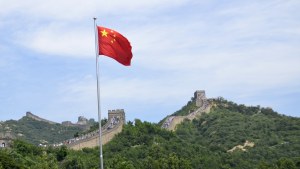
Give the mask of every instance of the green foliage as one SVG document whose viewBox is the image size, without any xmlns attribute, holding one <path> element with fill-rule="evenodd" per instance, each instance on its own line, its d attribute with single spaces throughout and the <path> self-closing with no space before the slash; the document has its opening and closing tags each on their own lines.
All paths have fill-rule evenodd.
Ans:
<svg viewBox="0 0 300 169">
<path fill-rule="evenodd" d="M 259 164 L 258 169 L 297 169 L 297 167 L 295 163 L 290 159 L 284 158 L 280 158 L 277 162 L 272 164 L 268 164 L 264 162 L 262 162 Z M 298 167 L 299 169 L 299 166 Z"/>
<path fill-rule="evenodd" d="M 35 146 L 29 143 L 23 142 L 25 141 L 16 140 L 13 144 L 12 148 L 3 150 L 0 149 L 0 166 L 4 169 L 58 169 L 58 163 L 56 159 L 53 154 L 49 153 L 46 153 L 46 152 L 43 148 Z"/>
<path fill-rule="evenodd" d="M 195 101 L 191 100 L 193 101 L 189 101 L 187 104 L 187 105 L 184 106 L 179 110 L 174 113 L 173 114 L 173 115 L 178 116 L 188 115 L 190 113 L 194 111 L 198 108 L 196 105 Z"/>
<path fill-rule="evenodd" d="M 2 128 L 0 128 L 0 132 L 5 132 L 5 127 L 9 127 L 11 129 L 12 133 L 12 134 L 16 136 L 21 134 L 23 136 L 18 136 L 19 139 L 26 140 L 26 141 L 36 145 L 43 144 L 49 144 L 58 143 L 65 140 L 69 139 L 73 137 L 75 133 L 80 132 L 81 132 L 85 129 L 78 127 L 73 127 L 71 126 L 67 127 L 60 124 L 51 124 L 44 122 L 35 120 L 31 118 L 27 117 L 24 117 L 17 121 L 13 120 L 11 120 L 4 122 L 3 126 L 6 126 Z"/>
<path fill-rule="evenodd" d="M 279 169 L 296 169 L 296 166 L 292 160 L 285 158 L 281 158 L 276 164 Z"/>
<path fill-rule="evenodd" d="M 197 108 L 196 103 L 194 99 L 195 98 L 191 98 L 191 101 L 190 101 L 184 106 L 179 110 L 172 114 L 172 116 L 183 116 L 187 115 L 192 112 L 196 110 L 198 107 Z M 161 125 L 162 125 L 162 124 L 166 119 L 167 117 L 163 119 L 157 124 Z"/>
<path fill-rule="evenodd" d="M 24 155 L 28 155 L 39 156 L 43 154 L 43 150 L 41 148 L 28 143 L 21 140 L 14 140 L 13 144 L 12 146 L 17 153 Z"/>
<path fill-rule="evenodd" d="M 123 131 L 119 134 L 108 144 L 104 146 L 104 151 L 105 163 L 106 168 L 116 168 L 120 166 L 124 167 L 125 163 L 128 168 L 137 168 L 141 169 L 146 168 L 179 168 L 183 166 L 187 169 L 190 165 L 188 160 L 184 158 L 180 158 L 177 154 L 172 152 L 177 148 L 182 149 L 184 148 L 180 147 L 178 142 L 180 142 L 173 133 L 160 128 L 160 126 L 147 122 L 143 122 L 137 119 L 136 118 L 134 125 L 130 122 L 126 125 L 124 127 Z M 176 140 L 173 146 L 172 141 L 173 139 Z"/>
<path fill-rule="evenodd" d="M 19 169 L 23 168 L 20 164 L 16 163 L 15 162 L 14 158 L 10 155 L 8 151 L 5 151 L 0 149 L 0 168 L 7 169 Z"/>
<path fill-rule="evenodd" d="M 68 158 L 63 162 L 62 167 L 62 168 L 67 169 L 85 169 L 83 162 L 80 158 L 72 157 L 73 158 Z"/>
<path fill-rule="evenodd" d="M 58 161 L 60 161 L 64 160 L 68 153 L 67 151 L 67 147 L 65 146 L 61 146 L 56 153 L 56 157 Z"/>
</svg>

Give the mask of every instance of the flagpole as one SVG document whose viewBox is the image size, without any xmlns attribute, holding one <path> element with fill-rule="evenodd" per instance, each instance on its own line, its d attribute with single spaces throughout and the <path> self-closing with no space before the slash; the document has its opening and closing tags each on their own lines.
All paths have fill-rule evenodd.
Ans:
<svg viewBox="0 0 300 169">
<path fill-rule="evenodd" d="M 98 18 L 93 18 L 94 20 L 95 39 L 95 45 L 96 63 L 96 67 L 97 85 L 97 94 L 98 112 L 99 130 L 99 139 L 100 157 L 100 168 L 103 169 L 103 161 L 102 144 L 102 137 L 101 120 L 101 114 L 100 97 L 100 87 L 99 70 L 99 54 L 98 37 L 98 33 L 96 23 L 96 19 Z"/>
</svg>

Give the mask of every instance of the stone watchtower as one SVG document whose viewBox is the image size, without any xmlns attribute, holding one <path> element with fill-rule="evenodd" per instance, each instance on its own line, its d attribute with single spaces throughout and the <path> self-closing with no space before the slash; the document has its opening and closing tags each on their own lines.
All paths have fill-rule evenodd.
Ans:
<svg viewBox="0 0 300 169">
<path fill-rule="evenodd" d="M 205 93 L 205 91 L 203 90 L 197 90 L 194 94 L 194 98 L 196 102 L 196 106 L 198 107 L 202 107 L 205 103 L 207 100 Z"/>
<path fill-rule="evenodd" d="M 108 110 L 108 120 L 115 118 L 119 120 L 123 121 L 124 125 L 125 123 L 125 114 L 124 109 L 118 109 L 114 110 Z"/>
<path fill-rule="evenodd" d="M 84 116 L 80 116 L 79 115 L 77 124 L 80 125 L 87 125 L 88 123 L 88 121 Z"/>
<path fill-rule="evenodd" d="M 4 132 L 6 133 L 0 133 L 0 148 L 4 148 L 12 146 L 11 145 L 12 140 L 16 138 L 9 132 Z"/>
</svg>

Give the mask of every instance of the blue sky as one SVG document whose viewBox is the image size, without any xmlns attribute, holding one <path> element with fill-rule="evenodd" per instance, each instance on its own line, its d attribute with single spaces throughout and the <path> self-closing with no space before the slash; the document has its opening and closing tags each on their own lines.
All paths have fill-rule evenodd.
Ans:
<svg viewBox="0 0 300 169">
<path fill-rule="evenodd" d="M 101 105 L 103 118 L 107 116 L 107 110 L 121 108 L 125 109 L 127 120 L 139 119 L 152 122 L 156 122 L 179 109 L 189 101 L 195 90 L 205 90 L 208 98 L 221 96 L 238 103 L 248 105 L 259 105 L 272 108 L 282 114 L 300 117 L 300 60 L 300 0 L 259 0 L 245 1 L 233 0 L 229 1 L 175 0 L 163 0 L 141 1 L 135 0 L 111 1 L 95 0 L 84 1 L 78 0 L 54 0 L 47 2 L 32 0 L 21 1 L 13 0 L 8 1 L 0 0 L 0 120 L 19 119 L 28 111 L 44 118 L 59 122 L 66 120 L 76 121 L 78 116 L 83 116 L 97 119 L 95 59 L 93 17 L 98 17 L 97 24 L 117 30 L 130 40 L 133 50 L 132 67 L 125 67 L 110 58 L 100 56 Z"/>
</svg>

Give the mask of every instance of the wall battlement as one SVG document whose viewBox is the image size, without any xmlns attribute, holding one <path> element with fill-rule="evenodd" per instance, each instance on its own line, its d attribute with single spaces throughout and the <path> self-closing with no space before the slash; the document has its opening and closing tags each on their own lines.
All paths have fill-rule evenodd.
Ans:
<svg viewBox="0 0 300 169">
<path fill-rule="evenodd" d="M 123 127 L 123 125 L 126 123 L 125 118 L 125 114 L 124 109 L 118 109 L 114 110 L 108 110 L 108 119 L 107 123 L 103 126 L 102 127 L 102 136 L 101 134 L 102 140 L 102 144 L 105 144 L 109 142 L 114 136 L 122 131 Z M 92 148 L 93 147 L 99 146 L 99 130 L 97 130 L 90 133 L 74 138 L 67 140 L 62 143 L 57 144 L 58 146 L 61 145 L 65 145 L 70 148 L 72 149 L 79 150 L 86 147 Z"/>
<path fill-rule="evenodd" d="M 108 121 L 109 121 L 114 117 L 119 117 L 121 121 L 122 119 L 124 124 L 126 119 L 125 118 L 125 114 L 124 109 L 117 109 L 115 110 L 108 110 Z"/>
</svg>

